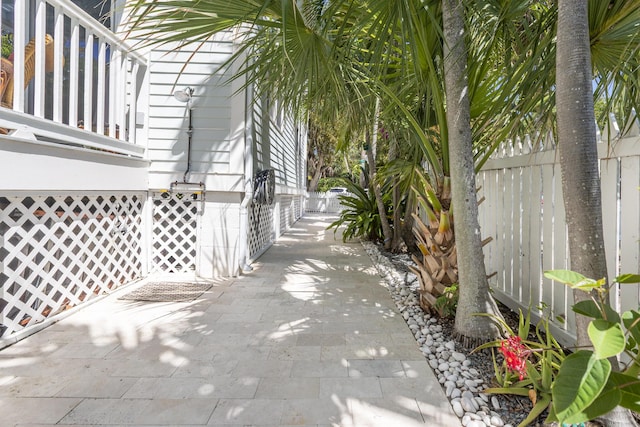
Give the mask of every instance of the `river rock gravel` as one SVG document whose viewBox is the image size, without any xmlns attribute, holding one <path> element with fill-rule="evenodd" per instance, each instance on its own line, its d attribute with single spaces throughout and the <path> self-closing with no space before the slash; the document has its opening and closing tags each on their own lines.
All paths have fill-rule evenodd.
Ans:
<svg viewBox="0 0 640 427">
<path fill-rule="evenodd" d="M 418 297 L 419 282 L 408 267 L 412 262 L 407 254 L 392 254 L 381 251 L 377 245 L 364 240 L 362 244 L 379 273 L 386 283 L 392 298 L 415 338 L 418 346 L 436 375 L 457 416 L 465 427 L 516 427 L 528 414 L 532 406 L 528 400 L 514 396 L 500 395 L 488 395 L 482 391 L 493 384 L 494 372 L 492 357 L 489 352 L 472 353 L 459 348 L 453 337 L 453 321 L 426 314 L 419 306 Z"/>
</svg>

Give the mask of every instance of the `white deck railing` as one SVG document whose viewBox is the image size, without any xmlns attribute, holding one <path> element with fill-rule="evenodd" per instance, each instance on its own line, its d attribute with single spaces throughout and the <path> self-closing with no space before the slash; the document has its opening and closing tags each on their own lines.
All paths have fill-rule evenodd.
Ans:
<svg viewBox="0 0 640 427">
<path fill-rule="evenodd" d="M 62 142 L 69 144 L 137 156 L 143 153 L 142 147 L 134 147 L 139 87 L 146 61 L 115 35 L 69 0 L 35 0 L 29 9 L 29 1 L 13 1 L 13 17 L 4 15 L 2 22 L 13 22 L 13 28 L 0 27 L 2 34 L 13 33 L 13 60 L 3 59 L 3 68 L 10 77 L 2 98 L 2 108 L 0 116 L 0 129 L 18 136 Z"/>
</svg>

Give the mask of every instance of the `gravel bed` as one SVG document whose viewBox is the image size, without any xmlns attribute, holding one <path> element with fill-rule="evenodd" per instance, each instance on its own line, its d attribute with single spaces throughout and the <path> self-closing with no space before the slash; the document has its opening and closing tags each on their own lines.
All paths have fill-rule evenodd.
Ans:
<svg viewBox="0 0 640 427">
<path fill-rule="evenodd" d="M 417 278 L 407 268 L 412 262 L 407 254 L 393 254 L 382 252 L 374 243 L 363 241 L 363 246 L 377 268 L 380 275 L 385 281 L 392 297 L 416 340 L 418 345 L 437 377 L 451 403 L 453 409 L 465 427 L 513 427 L 518 425 L 528 414 L 532 406 L 528 399 L 510 395 L 488 395 L 482 392 L 486 388 L 494 385 L 494 372 L 492 358 L 490 352 L 472 353 L 459 349 L 453 338 L 453 321 L 428 315 L 420 308 L 417 295 L 419 284 Z M 533 425 L 542 425 L 541 421 Z"/>
</svg>

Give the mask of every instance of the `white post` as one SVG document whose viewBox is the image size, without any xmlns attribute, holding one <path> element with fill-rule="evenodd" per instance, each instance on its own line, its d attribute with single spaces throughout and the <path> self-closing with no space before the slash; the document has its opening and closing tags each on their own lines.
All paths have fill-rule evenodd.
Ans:
<svg viewBox="0 0 640 427">
<path fill-rule="evenodd" d="M 104 40 L 100 40 L 99 44 L 98 61 L 98 69 L 96 113 L 96 132 L 99 134 L 104 134 L 105 120 L 105 103 L 106 81 L 106 43 Z"/>
<path fill-rule="evenodd" d="M 54 63 L 53 86 L 53 120 L 59 123 L 62 123 L 63 117 L 63 70 L 64 58 L 63 54 L 64 32 L 64 16 L 63 9 L 56 5 L 55 12 L 54 47 Z"/>
<path fill-rule="evenodd" d="M 78 20 L 72 18 L 71 21 L 70 70 L 70 74 L 69 78 L 71 82 L 79 82 L 79 49 L 80 27 Z M 79 84 L 71 84 L 69 88 L 69 126 L 78 127 L 78 108 Z"/>
<path fill-rule="evenodd" d="M 46 4 L 44 0 L 39 0 L 36 5 L 35 46 L 34 95 L 34 115 L 37 117 L 44 117 L 45 97 L 45 51 L 46 19 Z M 27 84 L 30 82 L 24 82 Z"/>
<path fill-rule="evenodd" d="M 14 64 L 24 64 L 25 60 L 26 30 L 25 25 L 27 21 L 27 1 L 16 1 L 14 7 Z M 13 85 L 14 83 L 13 109 L 19 112 L 24 112 L 25 97 L 24 90 L 24 82 L 25 76 L 24 71 L 24 67 L 18 66 L 14 68 Z"/>
<path fill-rule="evenodd" d="M 89 131 L 92 131 L 93 127 L 92 107 L 93 95 L 93 44 L 94 38 L 93 34 L 86 30 L 85 41 L 85 50 L 84 87 L 84 128 Z"/>
</svg>

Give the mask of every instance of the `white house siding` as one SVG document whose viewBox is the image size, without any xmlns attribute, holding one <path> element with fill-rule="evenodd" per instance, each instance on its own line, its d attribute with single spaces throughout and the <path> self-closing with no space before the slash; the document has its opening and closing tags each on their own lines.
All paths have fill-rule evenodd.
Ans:
<svg viewBox="0 0 640 427">
<path fill-rule="evenodd" d="M 271 107 L 272 113 L 262 114 L 262 106 L 268 106 L 267 102 L 253 102 L 251 89 L 241 90 L 244 80 L 228 81 L 237 70 L 220 68 L 236 48 L 231 40 L 232 33 L 226 33 L 200 46 L 194 45 L 178 49 L 173 45 L 167 45 L 149 52 L 150 61 L 148 79 L 149 103 L 147 127 L 148 145 L 148 157 L 151 162 L 149 173 L 149 188 L 154 191 L 170 189 L 173 182 L 182 182 L 187 169 L 188 121 L 188 105 L 176 100 L 171 94 L 176 90 L 193 87 L 192 116 L 191 168 L 186 180 L 192 183 L 203 183 L 206 188 L 198 228 L 196 272 L 204 277 L 239 275 L 239 268 L 257 252 L 249 247 L 262 251 L 280 234 L 282 228 L 274 213 L 281 210 L 280 205 L 270 208 L 270 222 L 260 221 L 262 228 L 268 226 L 270 230 L 260 230 L 260 241 L 246 242 L 255 235 L 256 222 L 247 209 L 257 209 L 244 196 L 250 196 L 253 177 L 258 170 L 274 168 L 276 177 L 276 204 L 282 195 L 289 197 L 288 203 L 292 206 L 288 224 L 296 220 L 301 214 L 290 201 L 292 197 L 302 197 L 304 180 L 303 175 L 306 144 L 292 120 Z"/>
<path fill-rule="evenodd" d="M 261 170 L 273 169 L 275 177 L 275 203 L 268 211 L 268 222 L 264 206 L 253 206 L 249 232 L 249 257 L 254 260 L 276 239 L 294 223 L 303 213 L 301 209 L 304 193 L 304 175 L 306 168 L 306 130 L 296 125 L 290 115 L 284 114 L 277 104 L 264 98 L 255 102 L 252 107 L 253 168 L 254 174 Z"/>
<path fill-rule="evenodd" d="M 243 170 L 231 160 L 235 150 L 242 152 L 244 128 L 237 126 L 243 121 L 242 117 L 232 117 L 232 103 L 242 95 L 232 98 L 232 87 L 227 81 L 230 74 L 218 70 L 232 53 L 233 44 L 227 40 L 208 41 L 195 52 L 196 45 L 186 46 L 175 52 L 176 46 L 169 45 L 152 51 L 150 56 L 148 140 L 149 158 L 152 162 L 150 170 L 150 189 L 168 188 L 171 182 L 182 181 L 187 168 L 188 122 L 188 105 L 175 99 L 172 95 L 174 91 L 191 87 L 194 91 L 191 104 L 193 132 L 191 150 L 191 171 L 188 181 L 203 182 L 209 191 L 242 191 L 241 181 Z"/>
</svg>

